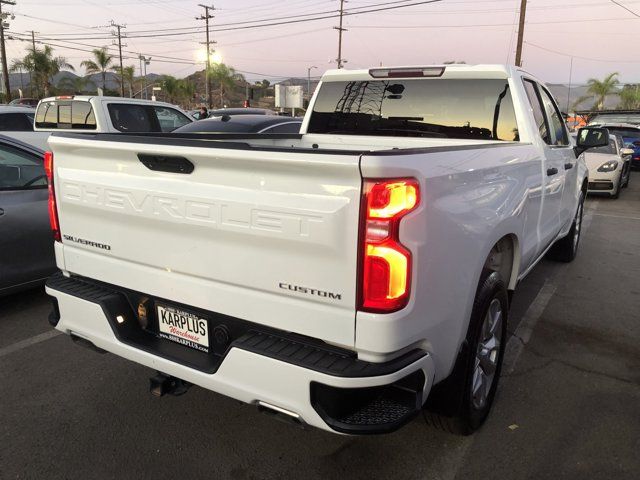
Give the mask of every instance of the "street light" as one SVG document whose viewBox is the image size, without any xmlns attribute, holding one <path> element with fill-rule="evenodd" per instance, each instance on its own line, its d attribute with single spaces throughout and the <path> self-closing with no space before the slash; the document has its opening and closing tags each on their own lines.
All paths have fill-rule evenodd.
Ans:
<svg viewBox="0 0 640 480">
<path fill-rule="evenodd" d="M 149 65 L 151 60 L 151 57 L 146 57 L 140 53 L 139 57 L 140 63 L 140 72 L 143 77 L 143 83 L 144 99 L 148 99 L 146 79 L 147 73 L 147 65 Z M 143 71 L 143 65 L 144 67 L 144 74 Z"/>
<path fill-rule="evenodd" d="M 307 94 L 309 100 L 310 98 L 310 73 L 312 69 L 317 69 L 317 66 L 312 66 L 307 68 L 308 73 L 307 78 Z"/>
</svg>

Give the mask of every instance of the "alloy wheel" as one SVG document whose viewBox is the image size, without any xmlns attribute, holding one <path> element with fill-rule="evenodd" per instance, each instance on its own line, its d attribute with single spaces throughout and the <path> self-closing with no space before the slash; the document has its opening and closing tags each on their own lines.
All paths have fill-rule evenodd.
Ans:
<svg viewBox="0 0 640 480">
<path fill-rule="evenodd" d="M 495 297 L 491 302 L 484 318 L 476 353 L 471 389 L 473 405 L 477 409 L 482 409 L 486 404 L 492 387 L 494 383 L 499 358 L 502 339 L 502 330 L 503 314 L 501 302 Z"/>
</svg>

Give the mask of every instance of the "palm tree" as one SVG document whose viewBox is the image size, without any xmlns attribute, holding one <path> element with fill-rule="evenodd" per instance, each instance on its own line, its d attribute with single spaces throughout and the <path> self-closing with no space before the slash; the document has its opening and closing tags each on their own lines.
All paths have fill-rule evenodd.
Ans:
<svg viewBox="0 0 640 480">
<path fill-rule="evenodd" d="M 210 74 L 211 78 L 219 84 L 220 92 L 220 107 L 224 108 L 224 95 L 225 89 L 231 89 L 242 76 L 236 73 L 233 68 L 222 63 L 218 63 L 211 66 Z"/>
<path fill-rule="evenodd" d="M 135 67 L 132 65 L 123 67 L 122 72 L 120 72 L 120 66 L 115 66 L 111 68 L 112 71 L 120 73 L 120 78 L 118 76 L 118 82 L 120 83 L 124 81 L 125 86 L 128 87 L 129 93 L 129 98 L 133 98 L 133 86 L 135 78 Z"/>
<path fill-rule="evenodd" d="M 606 97 L 612 95 L 619 95 L 619 91 L 616 86 L 618 83 L 618 71 L 610 74 L 601 81 L 593 78 L 589 79 L 587 83 L 588 87 L 587 91 L 587 95 L 579 98 L 574 104 L 574 108 L 585 101 L 591 99 L 595 100 L 592 109 L 597 110 L 603 109 Z"/>
<path fill-rule="evenodd" d="M 186 79 L 180 80 L 179 88 L 182 96 L 186 104 L 190 104 L 192 101 L 196 93 L 196 89 L 195 84 Z"/>
<path fill-rule="evenodd" d="M 34 95 L 34 84 L 33 80 L 34 76 L 33 71 L 33 63 L 28 55 L 21 59 L 13 59 L 9 67 L 9 72 L 19 72 L 22 74 L 23 69 L 29 73 L 29 81 L 31 92 L 31 96 L 33 97 L 38 94 L 37 90 Z M 22 83 L 22 76 L 21 81 Z"/>
<path fill-rule="evenodd" d="M 620 93 L 620 102 L 617 108 L 624 110 L 633 110 L 640 109 L 640 87 L 639 83 L 634 85 L 625 85 Z"/>
<path fill-rule="evenodd" d="M 41 90 L 44 94 L 44 96 L 48 96 L 53 81 L 53 77 L 63 69 L 74 71 L 74 67 L 68 63 L 65 57 L 60 56 L 54 57 L 52 48 L 48 45 L 40 49 L 34 48 L 30 49 L 29 53 L 21 60 L 14 60 L 11 65 L 11 71 L 15 71 L 24 69 L 30 72 L 30 81 L 31 85 L 36 87 L 38 97 Z"/>
<path fill-rule="evenodd" d="M 106 89 L 106 71 L 112 66 L 113 60 L 113 55 L 108 54 L 106 47 L 92 50 L 93 60 L 86 60 L 81 63 L 81 66 L 84 67 L 88 75 L 100 73 L 102 74 L 102 88 L 104 92 Z"/>
<path fill-rule="evenodd" d="M 165 100 L 170 103 L 177 103 L 181 95 L 181 86 L 180 88 L 181 81 L 170 75 L 166 75 L 161 78 L 162 85 L 162 89 L 165 95 Z"/>
</svg>

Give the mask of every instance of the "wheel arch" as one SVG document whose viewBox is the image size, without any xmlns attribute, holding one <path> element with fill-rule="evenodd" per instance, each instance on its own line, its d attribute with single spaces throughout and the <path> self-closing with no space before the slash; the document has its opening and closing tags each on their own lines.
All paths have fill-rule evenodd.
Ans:
<svg viewBox="0 0 640 480">
<path fill-rule="evenodd" d="M 505 283 L 508 290 L 513 291 L 516 287 L 520 262 L 520 247 L 517 235 L 511 233 L 503 236 L 492 246 L 484 262 L 483 268 L 498 272 Z"/>
</svg>

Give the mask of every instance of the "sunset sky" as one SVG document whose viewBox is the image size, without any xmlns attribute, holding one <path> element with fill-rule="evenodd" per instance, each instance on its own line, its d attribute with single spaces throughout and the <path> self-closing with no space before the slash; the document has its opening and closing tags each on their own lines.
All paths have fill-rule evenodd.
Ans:
<svg viewBox="0 0 640 480">
<path fill-rule="evenodd" d="M 110 37 L 110 20 L 126 25 L 125 65 L 139 66 L 138 53 L 153 57 L 147 71 L 182 77 L 202 68 L 205 35 L 204 22 L 194 19 L 205 12 L 194 0 L 122 0 L 110 1 L 88 0 L 18 0 L 15 6 L 3 6 L 4 10 L 15 14 L 7 33 L 15 39 L 7 41 L 7 55 L 10 61 L 23 56 L 28 43 L 15 38 L 30 39 L 30 30 L 36 30 L 36 40 L 54 45 L 56 55 L 63 55 L 81 74 L 80 62 L 91 55 L 86 50 L 105 45 L 117 52 Z M 361 68 L 377 65 L 430 64 L 453 60 L 475 63 L 514 63 L 519 0 L 443 0 L 398 9 L 346 16 L 344 22 L 343 57 L 347 59 L 346 68 Z M 568 83 L 570 60 L 573 56 L 573 83 L 583 83 L 590 77 L 600 77 L 617 70 L 623 83 L 640 82 L 640 58 L 635 49 L 640 18 L 640 0 L 618 0 L 626 9 L 609 0 L 529 0 L 523 57 L 524 67 L 548 82 Z M 291 76 L 306 77 L 308 67 L 315 66 L 312 76 L 334 67 L 337 54 L 337 18 L 252 28 L 260 20 L 272 23 L 334 15 L 339 7 L 339 0 L 221 0 L 214 2 L 216 16 L 211 22 L 212 38 L 217 41 L 216 49 L 222 60 L 251 79 L 268 78 L 272 81 Z M 417 3 L 421 1 L 348 0 L 344 8 L 351 12 Z"/>
</svg>

